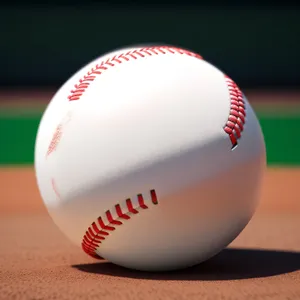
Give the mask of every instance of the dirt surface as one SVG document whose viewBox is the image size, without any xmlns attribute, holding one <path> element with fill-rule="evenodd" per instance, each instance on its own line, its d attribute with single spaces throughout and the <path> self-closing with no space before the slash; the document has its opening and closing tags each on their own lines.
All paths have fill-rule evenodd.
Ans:
<svg viewBox="0 0 300 300">
<path fill-rule="evenodd" d="M 260 205 L 254 217 L 245 229 L 230 247 L 212 259 L 198 266 L 177 272 L 165 273 L 148 273 L 131 271 L 114 265 L 105 261 L 99 262 L 89 257 L 65 238 L 47 214 L 37 190 L 33 168 L 0 168 L 0 189 L 1 193 L 0 208 L 0 299 L 110 299 L 154 300 L 183 299 L 196 300 L 257 299 L 286 299 L 295 300 L 300 299 L 300 196 L 299 188 L 300 178 L 300 169 L 279 169 L 273 168 L 266 171 Z"/>
</svg>

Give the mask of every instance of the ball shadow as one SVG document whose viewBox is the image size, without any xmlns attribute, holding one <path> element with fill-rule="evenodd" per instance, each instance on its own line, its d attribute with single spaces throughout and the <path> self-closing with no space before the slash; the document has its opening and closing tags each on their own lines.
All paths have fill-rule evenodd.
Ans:
<svg viewBox="0 0 300 300">
<path fill-rule="evenodd" d="M 132 270 L 118 266 L 109 262 L 105 261 L 99 263 L 89 264 L 73 265 L 72 267 L 84 272 L 120 277 L 155 280 L 230 280 L 254 278 L 267 277 L 296 271 L 300 269 L 300 252 L 293 252 L 269 250 L 243 249 L 230 248 L 224 250 L 214 257 L 196 266 L 177 271 L 165 272 L 145 272 Z"/>
</svg>

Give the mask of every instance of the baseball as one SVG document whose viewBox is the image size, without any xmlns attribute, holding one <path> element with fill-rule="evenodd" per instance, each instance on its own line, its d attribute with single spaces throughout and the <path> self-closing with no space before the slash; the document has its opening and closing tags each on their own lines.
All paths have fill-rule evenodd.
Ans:
<svg viewBox="0 0 300 300">
<path fill-rule="evenodd" d="M 253 216 L 259 199 L 261 182 L 266 162 L 264 138 L 257 117 L 244 94 L 233 80 L 198 54 L 172 46 L 153 45 L 120 49 L 97 58 L 82 68 L 67 80 L 52 98 L 42 117 L 36 138 L 35 155 L 35 171 L 40 194 L 54 222 L 67 237 L 76 244 L 88 255 L 128 268 L 147 271 L 168 271 L 192 266 L 207 260 L 229 245 L 241 232 Z"/>
</svg>

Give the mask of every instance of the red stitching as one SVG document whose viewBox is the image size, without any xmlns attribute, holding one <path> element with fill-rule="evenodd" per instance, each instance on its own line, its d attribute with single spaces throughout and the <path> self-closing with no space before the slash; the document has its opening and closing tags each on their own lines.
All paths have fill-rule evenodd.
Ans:
<svg viewBox="0 0 300 300">
<path fill-rule="evenodd" d="M 56 128 L 49 145 L 46 154 L 46 158 L 52 153 L 56 150 L 58 145 L 61 140 L 63 133 L 64 126 L 71 120 L 71 112 L 68 112 Z"/>
<path fill-rule="evenodd" d="M 225 75 L 225 80 L 229 91 L 230 99 L 230 112 L 227 123 L 224 127 L 224 131 L 229 135 L 230 140 L 232 144 L 232 150 L 238 145 L 238 139 L 240 139 L 244 128 L 246 113 L 245 106 L 245 102 L 241 91 L 234 81 Z"/>
<path fill-rule="evenodd" d="M 51 153 L 55 151 L 60 140 L 62 135 L 62 124 L 60 124 L 57 126 L 52 138 L 47 150 L 46 157 L 48 157 Z"/>
<path fill-rule="evenodd" d="M 130 218 L 129 213 L 138 214 L 141 209 L 148 209 L 148 207 L 144 202 L 144 198 L 142 194 L 137 194 L 138 202 L 138 206 L 134 207 L 131 199 L 127 199 L 125 200 L 127 210 L 126 213 L 122 212 L 120 204 L 116 204 L 114 207 L 114 211 L 112 210 L 108 210 L 104 213 L 108 221 L 107 225 L 103 220 L 104 218 L 100 216 L 96 221 L 91 224 L 88 228 L 82 240 L 82 248 L 84 252 L 91 256 L 95 258 L 101 258 L 96 252 L 97 249 L 110 233 L 112 231 L 116 230 L 116 226 L 122 225 L 124 220 L 129 220 Z M 155 190 L 150 190 L 151 201 L 155 206 L 158 202 L 157 196 Z M 112 216 L 115 215 L 115 217 Z M 122 219 L 122 221 L 119 220 Z"/>
<path fill-rule="evenodd" d="M 190 51 L 174 47 L 162 46 L 155 46 L 153 47 L 149 47 L 141 48 L 129 51 L 125 53 L 120 54 L 101 62 L 100 64 L 96 64 L 89 72 L 80 79 L 78 84 L 74 85 L 75 89 L 71 91 L 68 97 L 69 101 L 79 100 L 83 94 L 90 85 L 90 83 L 96 79 L 97 75 L 101 75 L 102 73 L 110 68 L 122 63 L 127 62 L 133 59 L 135 60 L 141 58 L 169 53 L 174 54 L 182 54 L 194 57 L 199 59 L 203 58 L 199 55 Z"/>
<path fill-rule="evenodd" d="M 54 178 L 52 178 L 51 181 L 52 188 L 56 195 L 59 200 L 61 199 L 61 196 L 57 188 L 56 183 Z"/>
</svg>

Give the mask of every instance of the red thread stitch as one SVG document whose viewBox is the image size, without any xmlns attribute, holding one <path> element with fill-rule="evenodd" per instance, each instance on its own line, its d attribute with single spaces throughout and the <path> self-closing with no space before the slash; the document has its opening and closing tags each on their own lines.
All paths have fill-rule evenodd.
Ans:
<svg viewBox="0 0 300 300">
<path fill-rule="evenodd" d="M 69 101 L 79 100 L 80 98 L 93 81 L 96 79 L 97 75 L 101 75 L 102 73 L 110 68 L 122 63 L 127 62 L 133 59 L 143 58 L 151 56 L 160 55 L 168 53 L 175 54 L 182 54 L 194 57 L 199 59 L 203 58 L 199 55 L 190 51 L 174 47 L 162 46 L 155 46 L 151 47 L 140 48 L 133 50 L 113 56 L 113 57 L 101 62 L 100 64 L 97 64 L 85 75 L 79 81 L 74 87 L 75 89 L 71 90 L 70 94 L 68 97 Z"/>
<path fill-rule="evenodd" d="M 61 196 L 57 188 L 56 183 L 54 178 L 52 178 L 51 181 L 52 188 L 54 192 L 59 200 L 61 199 Z"/>
<path fill-rule="evenodd" d="M 51 153 L 55 151 L 60 140 L 62 135 L 62 124 L 59 124 L 56 129 L 54 133 L 51 141 L 46 154 L 46 157 L 48 157 Z"/>
<path fill-rule="evenodd" d="M 53 135 L 46 154 L 46 158 L 52 153 L 56 150 L 58 145 L 61 140 L 62 135 L 64 126 L 70 121 L 71 117 L 71 112 L 68 112 L 57 127 L 56 127 L 55 131 Z"/>
<path fill-rule="evenodd" d="M 227 122 L 224 127 L 224 131 L 229 135 L 230 140 L 232 144 L 232 150 L 238 145 L 238 141 L 241 137 L 241 134 L 244 128 L 246 113 L 245 106 L 245 102 L 241 91 L 234 81 L 225 75 L 225 80 L 228 87 L 230 98 L 230 114 Z"/>
<path fill-rule="evenodd" d="M 114 210 L 107 210 L 104 217 L 100 217 L 94 222 L 88 228 L 83 238 L 82 243 L 82 247 L 83 251 L 92 257 L 100 259 L 102 258 L 95 252 L 100 245 L 109 235 L 112 231 L 116 230 L 116 226 L 122 225 L 125 220 L 129 220 L 131 217 L 129 216 L 130 212 L 132 215 L 139 213 L 143 209 L 148 209 L 148 207 L 144 202 L 144 198 L 142 194 L 137 194 L 138 204 L 135 208 L 131 199 L 126 199 L 125 203 L 126 205 L 126 212 L 122 211 L 120 204 L 116 204 L 114 207 Z M 151 201 L 154 205 L 158 204 L 157 196 L 155 190 L 150 190 Z M 105 216 L 109 224 L 104 223 Z"/>
</svg>

